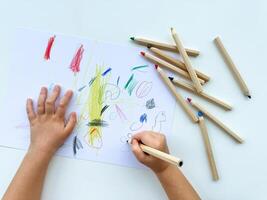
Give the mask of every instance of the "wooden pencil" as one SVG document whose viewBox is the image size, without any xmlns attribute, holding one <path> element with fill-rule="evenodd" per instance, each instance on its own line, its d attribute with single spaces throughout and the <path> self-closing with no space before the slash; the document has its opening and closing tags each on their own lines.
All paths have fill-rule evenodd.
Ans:
<svg viewBox="0 0 267 200">
<path fill-rule="evenodd" d="M 157 64 L 176 73 L 190 80 L 190 75 L 185 71 L 159 58 L 153 55 L 146 52 L 141 52 L 141 55 L 148 59 L 156 64 Z M 199 78 L 200 83 L 203 84 L 205 83 L 205 81 Z"/>
<path fill-rule="evenodd" d="M 232 72 L 232 73 L 234 76 L 240 87 L 240 88 L 244 94 L 245 95 L 249 98 L 251 98 L 251 95 L 247 86 L 245 82 L 237 68 L 229 54 L 225 48 L 220 38 L 220 37 L 217 36 L 214 40 L 215 43 L 221 54 L 225 60 L 228 66 Z"/>
<path fill-rule="evenodd" d="M 217 169 L 216 164 L 213 153 L 212 148 L 209 137 L 206 125 L 204 121 L 204 120 L 203 116 L 200 116 L 199 119 L 199 125 L 204 142 L 205 147 L 209 163 L 213 179 L 215 181 L 219 180 L 219 177 Z"/>
<path fill-rule="evenodd" d="M 197 92 L 199 93 L 203 91 L 202 87 L 196 74 L 194 69 L 193 68 L 190 60 L 186 52 L 180 39 L 178 35 L 174 29 L 175 28 L 171 28 L 171 30 L 172 36 L 176 44 L 177 49 L 180 53 L 182 57 L 185 64 L 187 70 L 190 76 L 193 83 L 194 83 L 194 87 L 195 87 Z"/>
<path fill-rule="evenodd" d="M 234 132 L 218 119 L 213 115 L 206 110 L 208 109 L 206 109 L 195 102 L 192 101 L 192 99 L 188 98 L 188 100 L 192 106 L 193 106 L 204 114 L 204 116 L 206 116 L 219 127 L 223 130 L 230 136 L 238 142 L 241 143 L 245 142 L 244 141 L 239 135 Z"/>
<path fill-rule="evenodd" d="M 192 121 L 192 122 L 196 123 L 198 120 L 198 119 L 193 112 L 190 107 L 179 93 L 178 94 L 175 87 L 169 79 L 168 77 L 160 67 L 157 66 L 159 65 L 155 65 L 155 67 L 163 81 L 175 97 L 176 99 L 180 104 Z"/>
<path fill-rule="evenodd" d="M 170 63 L 171 64 L 176 66 L 183 70 L 187 70 L 185 65 L 184 62 L 181 61 L 177 59 L 175 59 L 167 54 L 161 50 L 157 48 L 148 46 L 148 48 L 160 58 Z M 195 69 L 195 71 L 198 77 L 202 79 L 206 82 L 208 82 L 210 79 L 211 78 L 207 75 Z"/>
<path fill-rule="evenodd" d="M 169 77 L 169 78 L 173 83 L 181 88 L 183 88 L 190 92 L 191 92 L 199 96 L 204 98 L 214 104 L 217 105 L 226 110 L 232 110 L 232 107 L 228 104 L 208 94 L 203 91 L 204 92 L 198 93 L 194 90 L 196 89 L 191 84 L 184 81 L 179 80 L 172 77 Z"/>
<path fill-rule="evenodd" d="M 140 147 L 142 150 L 144 152 L 155 157 L 165 161 L 174 165 L 176 165 L 180 167 L 183 165 L 183 161 L 181 159 L 166 153 L 153 148 L 143 144 L 140 144 Z M 126 141 L 130 144 L 131 144 L 131 140 Z"/>
<path fill-rule="evenodd" d="M 133 41 L 134 41 L 142 45 L 147 46 L 151 46 L 156 47 L 160 49 L 176 52 L 177 52 L 177 49 L 175 45 L 163 43 L 155 41 L 153 41 L 148 39 L 133 37 L 129 38 Z M 198 50 L 190 49 L 185 49 L 188 55 L 195 57 L 199 55 L 199 51 Z"/>
</svg>

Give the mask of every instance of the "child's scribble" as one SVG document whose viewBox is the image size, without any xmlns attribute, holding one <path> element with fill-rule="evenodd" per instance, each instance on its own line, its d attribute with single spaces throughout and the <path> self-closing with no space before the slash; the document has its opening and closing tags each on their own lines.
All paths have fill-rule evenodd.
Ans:
<svg viewBox="0 0 267 200">
<path fill-rule="evenodd" d="M 132 92 L 136 86 L 138 82 L 134 79 L 134 74 L 132 74 L 126 83 L 124 87 L 124 89 L 128 91 L 128 92 L 131 97 Z"/>
<path fill-rule="evenodd" d="M 55 34 L 54 36 L 50 37 L 48 41 L 44 56 L 45 61 L 46 60 L 50 60 L 50 56 L 52 47 L 55 39 L 56 38 Z"/>
<path fill-rule="evenodd" d="M 109 68 L 101 74 L 103 75 L 101 76 L 104 76 L 109 73 L 109 72 L 113 69 Z"/>
<path fill-rule="evenodd" d="M 137 71 L 141 71 L 147 68 L 149 66 L 147 65 L 143 65 L 139 66 L 136 66 L 131 68 L 132 71 L 139 70 Z"/>
<path fill-rule="evenodd" d="M 78 137 L 77 138 L 77 134 L 73 139 L 73 152 L 75 156 L 77 154 L 77 150 L 84 148 L 83 147 L 83 146 Z"/>
<path fill-rule="evenodd" d="M 101 116 L 102 116 L 104 112 L 108 109 L 109 105 L 105 105 L 102 109 L 101 112 Z"/>
<path fill-rule="evenodd" d="M 155 103 L 154 98 L 147 100 L 146 105 L 147 110 L 148 109 L 152 109 L 155 108 Z"/>
<path fill-rule="evenodd" d="M 81 45 L 74 56 L 71 62 L 70 67 L 70 68 L 75 75 L 80 71 L 80 63 L 82 59 L 84 51 L 83 45 Z"/>
<path fill-rule="evenodd" d="M 136 90 L 136 97 L 141 98 L 145 97 L 146 96 L 151 92 L 153 84 L 152 82 L 150 82 L 144 81 L 140 83 Z"/>
<path fill-rule="evenodd" d="M 152 130 L 156 132 L 161 132 L 162 128 L 162 123 L 165 122 L 166 122 L 166 115 L 164 111 L 162 111 L 158 113 L 155 118 L 154 123 L 152 127 Z"/>
</svg>

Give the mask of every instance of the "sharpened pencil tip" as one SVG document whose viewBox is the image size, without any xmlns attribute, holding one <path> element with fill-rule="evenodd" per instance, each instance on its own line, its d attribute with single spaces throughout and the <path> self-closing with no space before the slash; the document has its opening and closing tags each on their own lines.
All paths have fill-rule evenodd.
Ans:
<svg viewBox="0 0 267 200">
<path fill-rule="evenodd" d="M 187 98 L 187 100 L 190 104 L 192 100 L 191 98 Z"/>
<path fill-rule="evenodd" d="M 251 99 L 252 98 L 251 95 L 248 95 L 248 98 Z"/>
<path fill-rule="evenodd" d="M 170 81 L 173 81 L 175 79 L 172 77 L 168 77 Z"/>
<path fill-rule="evenodd" d="M 179 163 L 179 167 L 183 166 L 183 161 L 182 161 L 180 162 Z"/>
<path fill-rule="evenodd" d="M 130 37 L 130 39 L 134 41 L 136 39 L 134 37 Z"/>
<path fill-rule="evenodd" d="M 199 117 L 201 117 L 205 114 L 203 112 L 199 111 L 197 112 L 199 113 L 197 113 Z"/>
<path fill-rule="evenodd" d="M 155 65 L 155 69 L 157 70 L 158 69 L 158 65 L 156 63 Z"/>
<path fill-rule="evenodd" d="M 147 47 L 149 50 L 152 46 L 148 44 Z"/>
<path fill-rule="evenodd" d="M 145 56 L 145 52 L 141 52 L 139 53 L 143 56 Z"/>
</svg>

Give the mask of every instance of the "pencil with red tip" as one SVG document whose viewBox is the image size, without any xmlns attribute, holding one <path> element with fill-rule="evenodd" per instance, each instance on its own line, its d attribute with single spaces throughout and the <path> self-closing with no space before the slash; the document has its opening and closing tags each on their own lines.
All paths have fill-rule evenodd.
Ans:
<svg viewBox="0 0 267 200">
<path fill-rule="evenodd" d="M 161 78 L 166 85 L 175 97 L 176 99 L 179 103 L 190 118 L 194 123 L 198 122 L 198 119 L 193 112 L 182 96 L 177 92 L 175 87 L 169 79 L 168 77 L 161 68 L 157 65 L 155 65 L 155 68 L 158 72 Z"/>
<path fill-rule="evenodd" d="M 229 128 L 223 123 L 213 115 L 209 112 L 203 107 L 197 103 L 192 100 L 191 98 L 187 98 L 187 101 L 194 107 L 198 110 L 202 112 L 202 113 L 219 127 L 223 130 L 231 137 L 239 143 L 243 143 L 244 141 L 241 137 Z"/>
<path fill-rule="evenodd" d="M 191 80 L 190 76 L 188 72 L 176 67 L 176 66 L 173 65 L 155 56 L 148 53 L 142 52 L 140 52 L 140 54 L 149 60 L 155 63 L 155 64 L 159 64 L 161 66 L 178 74 L 190 80 Z M 203 84 L 206 82 L 203 79 L 199 78 L 200 83 Z"/>
</svg>

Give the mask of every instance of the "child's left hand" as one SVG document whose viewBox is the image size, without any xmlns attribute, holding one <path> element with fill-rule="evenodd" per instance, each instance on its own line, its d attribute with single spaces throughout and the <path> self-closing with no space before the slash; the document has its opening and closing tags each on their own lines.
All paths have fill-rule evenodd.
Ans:
<svg viewBox="0 0 267 200">
<path fill-rule="evenodd" d="M 71 113 L 69 118 L 65 125 L 65 115 L 67 107 L 72 97 L 73 93 L 72 91 L 67 91 L 56 109 L 55 103 L 60 94 L 60 86 L 55 86 L 51 95 L 47 98 L 47 88 L 43 87 L 41 90 L 38 101 L 37 112 L 34 111 L 33 105 L 33 101 L 30 99 L 27 100 L 27 110 L 28 118 L 30 123 L 31 135 L 31 140 L 29 150 L 29 152 L 34 152 L 44 154 L 51 157 L 64 142 L 74 129 L 77 120 L 76 113 Z"/>
</svg>

